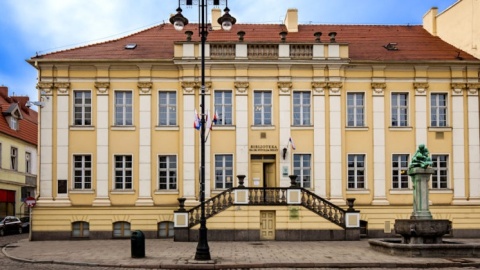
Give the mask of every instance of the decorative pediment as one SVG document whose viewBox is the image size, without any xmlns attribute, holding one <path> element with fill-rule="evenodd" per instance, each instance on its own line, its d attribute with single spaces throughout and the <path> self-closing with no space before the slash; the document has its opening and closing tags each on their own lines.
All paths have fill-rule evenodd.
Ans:
<svg viewBox="0 0 480 270">
<path fill-rule="evenodd" d="M 386 88 L 386 83 L 371 83 L 372 90 L 374 91 L 374 95 L 383 95 Z"/>
<path fill-rule="evenodd" d="M 36 88 L 38 89 L 46 93 L 46 94 L 50 94 L 52 92 L 54 85 L 52 82 L 38 82 Z"/>
<path fill-rule="evenodd" d="M 108 82 L 95 82 L 95 88 L 97 88 L 97 89 L 99 93 L 99 94 L 103 94 L 107 93 L 108 89 L 109 89 L 110 83 Z"/>
<path fill-rule="evenodd" d="M 293 82 L 278 82 L 277 84 L 278 88 L 280 91 L 280 92 L 285 94 L 289 93 L 291 89 L 293 84 L 291 83 Z"/>
<path fill-rule="evenodd" d="M 480 87 L 480 83 L 468 83 L 467 86 L 468 90 L 468 94 L 471 95 L 478 95 L 478 94 Z"/>
<path fill-rule="evenodd" d="M 149 94 L 151 93 L 151 89 L 153 85 L 153 83 L 151 82 L 138 82 L 137 86 L 140 92 L 140 94 Z"/>
<path fill-rule="evenodd" d="M 68 82 L 58 82 L 53 84 L 55 85 L 54 86 L 60 94 L 66 94 L 68 91 L 70 87 L 70 83 Z"/>
<path fill-rule="evenodd" d="M 429 84 L 427 83 L 413 83 L 413 86 L 416 92 L 416 93 L 421 95 L 426 94 L 426 90 L 429 88 Z"/>
<path fill-rule="evenodd" d="M 249 87 L 249 82 L 245 81 L 236 81 L 235 80 L 234 85 L 237 91 L 237 94 L 246 94 Z"/>
<path fill-rule="evenodd" d="M 314 94 L 323 95 L 325 90 L 327 87 L 327 83 L 325 82 L 312 82 L 311 85 L 312 85 L 312 89 L 314 92 Z"/>
</svg>

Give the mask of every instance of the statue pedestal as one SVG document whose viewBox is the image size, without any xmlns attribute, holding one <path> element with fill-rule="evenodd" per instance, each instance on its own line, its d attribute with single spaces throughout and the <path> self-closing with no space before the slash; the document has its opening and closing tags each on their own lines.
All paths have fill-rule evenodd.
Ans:
<svg viewBox="0 0 480 270">
<path fill-rule="evenodd" d="M 432 216 L 429 210 L 429 188 L 428 184 L 430 177 L 434 171 L 432 168 L 425 168 L 427 169 L 419 168 L 410 168 L 408 174 L 411 176 L 413 184 L 413 211 L 410 219 L 432 219 Z"/>
</svg>

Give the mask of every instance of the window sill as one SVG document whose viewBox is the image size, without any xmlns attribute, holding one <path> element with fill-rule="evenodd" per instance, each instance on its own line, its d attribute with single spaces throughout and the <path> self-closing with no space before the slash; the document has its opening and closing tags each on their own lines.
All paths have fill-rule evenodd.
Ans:
<svg viewBox="0 0 480 270">
<path fill-rule="evenodd" d="M 275 126 L 271 125 L 252 125 L 251 128 L 253 130 L 275 130 Z"/>
<path fill-rule="evenodd" d="M 346 194 L 370 194 L 370 190 L 366 189 L 347 189 L 346 192 Z"/>
<path fill-rule="evenodd" d="M 155 190 L 154 193 L 154 195 L 178 195 L 179 193 L 179 191 L 177 190 Z"/>
<path fill-rule="evenodd" d="M 389 194 L 396 195 L 412 194 L 413 192 L 413 190 L 411 189 L 404 188 L 402 189 L 391 189 L 389 190 Z"/>
<path fill-rule="evenodd" d="M 408 126 L 390 126 L 389 129 L 391 131 L 412 131 L 413 129 L 412 127 Z"/>
<path fill-rule="evenodd" d="M 429 190 L 430 194 L 453 194 L 453 190 L 451 189 L 434 189 L 430 188 Z"/>
<path fill-rule="evenodd" d="M 159 131 L 157 130 L 166 131 L 178 131 L 180 129 L 179 126 L 157 126 L 156 125 L 155 130 Z"/>
<path fill-rule="evenodd" d="M 434 132 L 450 132 L 452 131 L 452 127 L 428 127 L 428 130 Z"/>
<path fill-rule="evenodd" d="M 312 130 L 314 127 L 311 125 L 292 125 L 291 128 L 293 130 Z"/>
<path fill-rule="evenodd" d="M 111 126 L 111 130 L 124 131 L 135 131 L 136 129 L 136 127 L 134 126 Z"/>
<path fill-rule="evenodd" d="M 347 127 L 349 126 L 345 127 L 345 130 L 348 131 L 367 131 L 370 129 L 367 127 Z"/>
<path fill-rule="evenodd" d="M 234 125 L 214 125 L 213 128 L 213 130 L 235 130 L 236 128 L 236 126 Z"/>
<path fill-rule="evenodd" d="M 110 194 L 115 195 L 131 195 L 135 194 L 135 190 L 112 190 L 111 189 Z"/>
<path fill-rule="evenodd" d="M 76 189 L 72 190 L 69 190 L 69 194 L 95 194 L 95 190 L 87 190 Z"/>
<path fill-rule="evenodd" d="M 70 130 L 75 131 L 93 131 L 95 130 L 95 126 L 87 126 L 73 125 L 75 126 L 70 126 Z"/>
</svg>

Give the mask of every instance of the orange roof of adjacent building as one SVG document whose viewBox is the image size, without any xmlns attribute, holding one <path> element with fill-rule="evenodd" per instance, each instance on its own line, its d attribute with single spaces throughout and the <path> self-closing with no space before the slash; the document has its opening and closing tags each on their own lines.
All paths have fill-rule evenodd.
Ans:
<svg viewBox="0 0 480 270">
<path fill-rule="evenodd" d="M 286 38 L 286 43 L 315 43 L 314 32 L 322 32 L 321 42 L 330 43 L 328 33 L 337 32 L 336 43 L 349 43 L 349 58 L 354 61 L 446 61 L 479 60 L 469 54 L 428 33 L 422 26 L 396 25 L 298 25 L 298 32 L 289 32 Z M 44 59 L 49 60 L 96 60 L 100 59 L 111 60 L 130 60 L 134 59 L 169 60 L 173 59 L 174 53 L 174 42 L 187 41 L 184 32 L 188 30 L 193 31 L 192 41 L 199 43 L 198 24 L 188 24 L 183 31 L 176 31 L 171 24 L 162 24 L 119 39 L 33 57 L 32 60 Z M 280 43 L 280 32 L 287 30 L 285 25 L 261 24 L 235 24 L 230 32 L 226 32 L 222 30 L 209 31 L 207 42 L 238 42 L 237 31 L 245 31 L 244 43 Z M 397 50 L 388 51 L 384 46 L 390 43 L 396 43 Z M 138 46 L 132 50 L 125 50 L 125 44 L 134 43 Z"/>
<path fill-rule="evenodd" d="M 9 136 L 14 137 L 21 140 L 36 146 L 38 140 L 37 136 L 38 132 L 37 125 L 38 127 L 38 116 L 37 112 L 28 108 L 25 104 L 29 101 L 29 97 L 25 96 L 8 96 L 8 88 L 0 85 L 0 132 Z M 17 106 L 20 111 L 22 118 L 18 120 L 18 130 L 11 129 L 8 123 L 6 118 L 6 114 L 9 114 L 12 109 Z"/>
</svg>

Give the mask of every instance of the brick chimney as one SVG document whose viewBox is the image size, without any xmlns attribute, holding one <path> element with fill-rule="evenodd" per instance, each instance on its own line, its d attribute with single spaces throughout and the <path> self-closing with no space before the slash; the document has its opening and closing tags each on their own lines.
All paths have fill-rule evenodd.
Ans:
<svg viewBox="0 0 480 270">
<path fill-rule="evenodd" d="M 287 13 L 285 17 L 284 24 L 286 27 L 288 32 L 298 32 L 298 10 L 293 8 L 287 10 Z"/>
<path fill-rule="evenodd" d="M 8 96 L 8 87 L 4 86 L 0 86 L 0 96 L 4 98 L 5 100 Z"/>
<path fill-rule="evenodd" d="M 423 17 L 423 28 L 431 34 L 431 35 L 436 36 L 437 36 L 437 22 L 438 8 L 436 7 L 432 7 Z"/>
<path fill-rule="evenodd" d="M 211 19 L 212 17 L 211 22 L 212 30 L 221 30 L 221 25 L 217 22 L 218 20 L 221 16 L 221 10 L 217 8 L 213 9 L 212 10 L 212 14 Z"/>
</svg>

